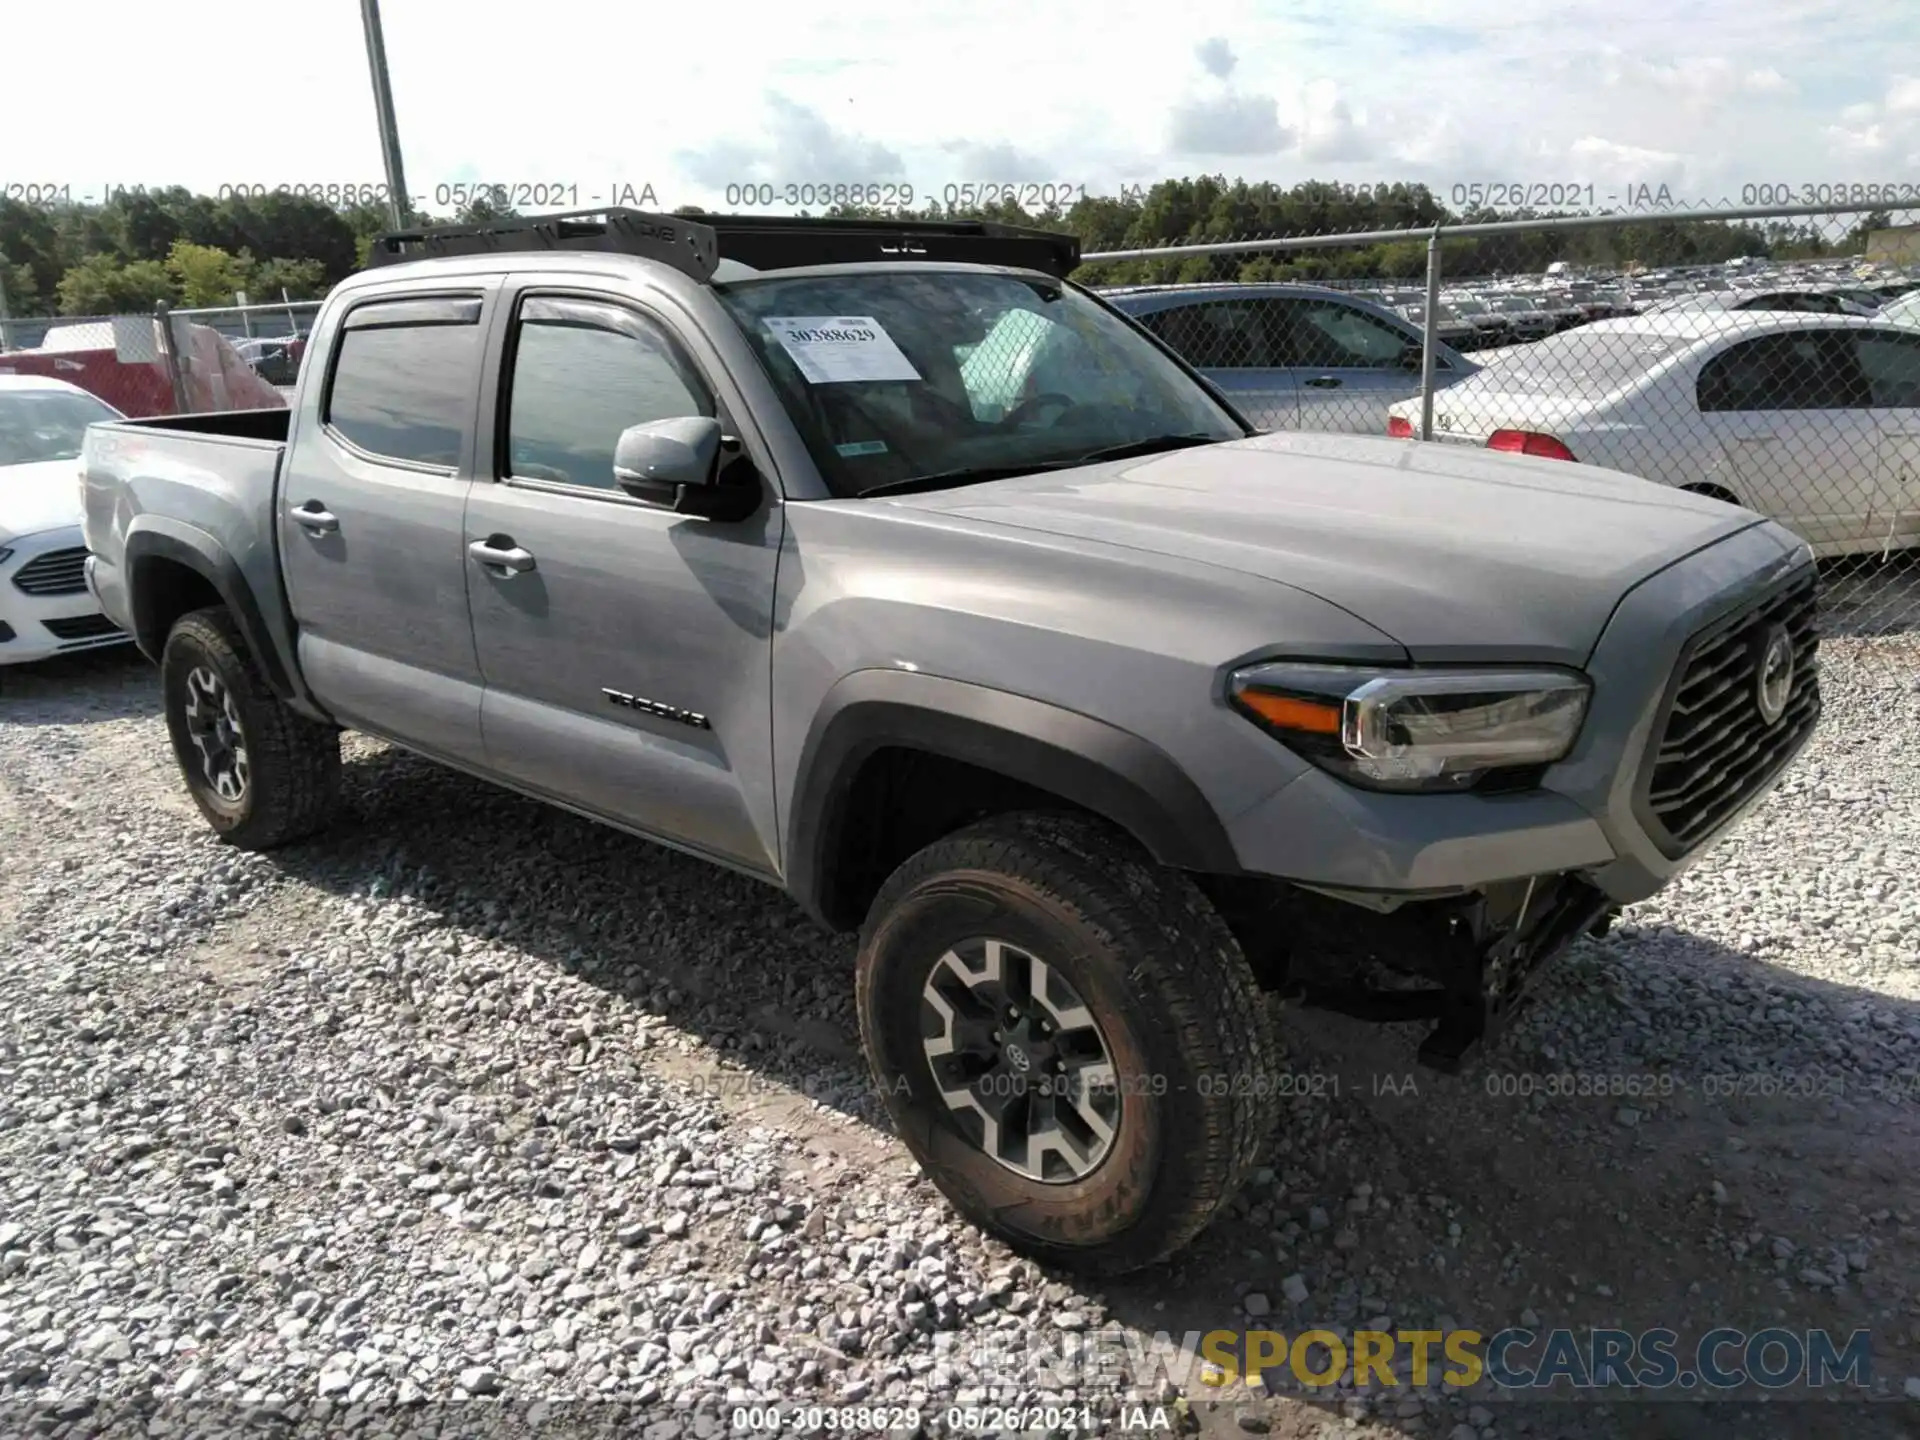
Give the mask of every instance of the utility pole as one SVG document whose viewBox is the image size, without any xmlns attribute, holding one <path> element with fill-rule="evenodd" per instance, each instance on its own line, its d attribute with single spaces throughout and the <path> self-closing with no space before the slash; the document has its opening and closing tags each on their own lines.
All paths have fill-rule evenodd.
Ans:
<svg viewBox="0 0 1920 1440">
<path fill-rule="evenodd" d="M 360 0 L 388 189 L 390 216 L 395 231 L 407 226 L 407 198 L 379 9 L 378 0 Z"/>
</svg>

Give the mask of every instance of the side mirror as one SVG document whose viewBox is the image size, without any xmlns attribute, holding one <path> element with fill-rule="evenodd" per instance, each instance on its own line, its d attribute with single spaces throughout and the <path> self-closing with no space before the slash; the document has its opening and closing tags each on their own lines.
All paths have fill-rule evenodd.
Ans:
<svg viewBox="0 0 1920 1440">
<path fill-rule="evenodd" d="M 613 463 L 614 478 L 624 489 L 658 491 L 684 486 L 706 486 L 714 483 L 721 440 L 719 421 L 703 415 L 663 419 L 627 428 L 617 439 Z"/>
<path fill-rule="evenodd" d="M 1404 369 L 1415 371 L 1421 371 L 1423 364 L 1423 350 L 1421 344 L 1409 344 L 1402 349 L 1399 359 L 1400 366 Z"/>
<path fill-rule="evenodd" d="M 739 445 L 724 435 L 720 422 L 710 416 L 672 417 L 627 428 L 617 439 L 612 467 L 615 480 L 627 494 L 682 514 L 723 521 L 743 520 L 757 509 L 762 495 L 758 481 L 744 460 L 736 461 L 723 481 L 720 462 L 722 451 Z"/>
</svg>

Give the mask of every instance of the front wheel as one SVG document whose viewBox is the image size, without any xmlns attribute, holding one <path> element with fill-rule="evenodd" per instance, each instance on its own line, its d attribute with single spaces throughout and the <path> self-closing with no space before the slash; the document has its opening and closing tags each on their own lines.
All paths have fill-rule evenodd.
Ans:
<svg viewBox="0 0 1920 1440">
<path fill-rule="evenodd" d="M 247 850 L 265 850 L 300 839 L 324 827 L 336 806 L 341 772 L 338 732 L 294 712 L 270 690 L 233 618 L 224 609 L 204 609 L 182 617 L 169 634 L 161 661 L 164 712 L 173 749 L 190 794 L 208 823 L 226 842 Z"/>
<path fill-rule="evenodd" d="M 1122 835 L 1080 818 L 1031 814 L 995 818 L 944 838 L 911 857 L 881 888 L 862 934 L 857 977 L 861 1035 L 881 1093 L 907 1146 L 932 1180 L 968 1219 L 1035 1259 L 1088 1273 L 1119 1274 L 1165 1260 L 1187 1245 L 1237 1191 L 1268 1130 L 1276 1042 L 1255 979 L 1227 927 L 1187 876 L 1155 866 Z"/>
</svg>

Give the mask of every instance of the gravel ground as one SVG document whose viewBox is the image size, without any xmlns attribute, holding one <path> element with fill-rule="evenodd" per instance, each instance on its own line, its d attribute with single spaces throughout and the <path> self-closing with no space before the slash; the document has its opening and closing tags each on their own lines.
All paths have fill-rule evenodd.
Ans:
<svg viewBox="0 0 1920 1440">
<path fill-rule="evenodd" d="M 1111 1386 L 958 1363 L 996 1337 L 1066 1345 L 1165 1330 L 1550 1326 L 1871 1328 L 1878 1407 L 1850 1395 L 1741 1411 L 1671 1403 L 1545 1404 L 1410 1391 L 1190 1398 L 1182 1428 L 1213 1434 L 1493 1437 L 1913 1434 L 1920 1354 L 1920 768 L 1900 749 L 1920 724 L 1920 644 L 1913 638 L 1829 643 L 1829 719 L 1789 783 L 1701 865 L 1602 942 L 1581 942 L 1479 1068 L 1452 1080 L 1413 1070 L 1418 1030 L 1283 1013 L 1299 1093 L 1277 1102 L 1272 1166 L 1179 1265 L 1097 1290 L 1040 1271 L 957 1222 L 887 1132 L 856 1056 L 849 942 L 821 934 L 780 894 L 354 737 L 348 741 L 348 816 L 323 839 L 269 858 L 234 853 L 212 840 L 176 781 L 151 669 L 131 654 L 97 654 L 5 676 L 0 730 L 0 1429 L 33 1412 L 76 1433 L 154 1402 L 176 1426 L 245 1407 L 335 1424 L 364 1405 L 502 1397 L 486 1414 L 539 1419 L 515 1403 L 617 1396 L 646 1406 L 658 1434 L 703 1433 L 693 1401 L 920 1402 L 1081 1397 L 1109 1407 Z M 1609 1093 L 1547 1096 L 1554 1075 Z"/>
</svg>

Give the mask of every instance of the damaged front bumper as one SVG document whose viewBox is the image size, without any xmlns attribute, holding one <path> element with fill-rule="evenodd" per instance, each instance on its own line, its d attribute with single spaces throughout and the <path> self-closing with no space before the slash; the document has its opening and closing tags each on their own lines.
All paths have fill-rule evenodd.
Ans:
<svg viewBox="0 0 1920 1440">
<path fill-rule="evenodd" d="M 1417 1054 L 1421 1065 L 1446 1073 L 1459 1073 L 1478 1047 L 1495 1036 L 1526 999 L 1531 983 L 1547 964 L 1585 934 L 1602 934 L 1619 911 L 1612 898 L 1578 873 L 1557 873 L 1497 884 L 1471 894 L 1402 900 L 1357 926 L 1353 898 L 1318 895 L 1291 886 L 1224 887 L 1215 897 L 1265 985 L 1304 1006 L 1378 1022 L 1434 1021 Z M 1414 985 L 1368 983 L 1381 972 Z"/>
</svg>

